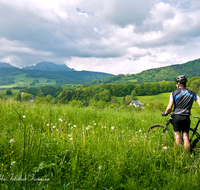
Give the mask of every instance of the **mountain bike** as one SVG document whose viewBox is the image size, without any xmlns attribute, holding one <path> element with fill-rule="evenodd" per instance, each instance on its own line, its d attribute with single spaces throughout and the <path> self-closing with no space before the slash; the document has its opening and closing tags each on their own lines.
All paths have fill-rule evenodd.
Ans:
<svg viewBox="0 0 200 190">
<path fill-rule="evenodd" d="M 165 121 L 167 122 L 165 125 L 161 124 L 155 124 L 149 127 L 148 131 L 147 132 L 150 137 L 155 139 L 155 144 L 160 144 L 163 146 L 165 146 L 173 143 L 175 139 L 174 137 L 174 133 L 172 131 L 169 127 L 170 124 L 172 124 L 172 113 L 170 113 L 171 117 L 167 120 Z M 200 122 L 200 117 L 193 117 L 198 119 L 197 123 L 195 128 L 190 128 L 189 131 L 190 150 L 190 151 L 200 155 L 200 135 L 197 131 L 198 126 Z"/>
</svg>

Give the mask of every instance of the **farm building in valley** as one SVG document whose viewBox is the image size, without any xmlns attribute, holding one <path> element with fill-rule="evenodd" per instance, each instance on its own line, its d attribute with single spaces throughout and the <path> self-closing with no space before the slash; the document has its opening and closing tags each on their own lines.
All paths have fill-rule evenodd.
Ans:
<svg viewBox="0 0 200 190">
<path fill-rule="evenodd" d="M 133 100 L 128 104 L 130 105 L 134 105 L 136 107 L 141 107 L 142 106 L 142 102 L 141 102 L 138 100 Z"/>
</svg>

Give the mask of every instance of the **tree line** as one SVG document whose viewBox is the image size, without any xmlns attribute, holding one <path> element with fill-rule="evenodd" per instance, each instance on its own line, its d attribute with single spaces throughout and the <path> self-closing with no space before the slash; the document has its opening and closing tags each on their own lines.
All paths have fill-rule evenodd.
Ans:
<svg viewBox="0 0 200 190">
<path fill-rule="evenodd" d="M 70 103 L 77 104 L 79 103 L 85 106 L 99 102 L 102 102 L 98 104 L 117 103 L 117 97 L 123 97 L 124 104 L 128 104 L 132 100 L 137 98 L 137 96 L 154 95 L 161 93 L 170 92 L 175 90 L 176 88 L 175 82 L 165 81 L 152 83 L 134 84 L 111 84 L 87 86 L 79 85 L 76 89 L 75 85 L 63 85 L 63 87 L 48 86 L 40 87 L 35 88 L 35 87 L 24 89 L 23 100 L 29 100 L 32 96 L 37 96 L 37 101 L 43 102 L 62 103 L 66 104 Z M 193 77 L 188 80 L 187 87 L 192 90 L 200 94 L 200 77 Z M 20 92 L 15 100 L 21 100 L 22 98 Z"/>
<path fill-rule="evenodd" d="M 162 81 L 160 82 L 155 83 L 135 84 L 107 84 L 103 85 L 91 86 L 80 89 L 73 90 L 71 91 L 64 91 L 56 98 L 57 102 L 66 103 L 73 100 L 77 100 L 89 102 L 89 100 L 94 99 L 95 101 L 99 101 L 101 100 L 106 102 L 110 102 L 113 96 L 114 97 L 124 97 L 128 95 L 136 96 L 155 95 L 161 93 L 174 91 L 176 87 L 174 83 L 175 82 L 166 81 Z"/>
</svg>

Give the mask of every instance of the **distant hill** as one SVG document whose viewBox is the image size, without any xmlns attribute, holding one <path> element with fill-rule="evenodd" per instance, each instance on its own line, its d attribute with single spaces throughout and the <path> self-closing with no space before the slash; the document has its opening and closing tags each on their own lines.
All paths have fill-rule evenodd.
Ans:
<svg viewBox="0 0 200 190">
<path fill-rule="evenodd" d="M 0 62 L 0 68 L 16 68 L 8 63 L 4 63 Z"/>
<path fill-rule="evenodd" d="M 50 71 L 73 71 L 75 70 L 68 67 L 69 66 L 62 64 L 64 65 L 60 65 L 50 62 L 40 62 L 42 63 L 38 63 L 34 66 L 24 67 L 23 70 L 35 70 Z"/>
<path fill-rule="evenodd" d="M 123 74 L 112 76 L 99 80 L 95 80 L 90 83 L 90 84 L 94 85 L 95 84 L 104 84 L 111 83 L 115 84 L 124 83 L 133 83 L 138 84 L 150 82 L 156 82 L 164 80 L 167 81 L 172 81 L 179 75 L 186 75 L 186 77 L 190 78 L 194 76 L 200 76 L 200 59 L 195 59 L 197 60 L 190 61 L 186 63 L 173 65 L 165 67 L 158 68 L 146 70 L 141 72 L 137 74 L 131 74 L 123 75 Z"/>
</svg>

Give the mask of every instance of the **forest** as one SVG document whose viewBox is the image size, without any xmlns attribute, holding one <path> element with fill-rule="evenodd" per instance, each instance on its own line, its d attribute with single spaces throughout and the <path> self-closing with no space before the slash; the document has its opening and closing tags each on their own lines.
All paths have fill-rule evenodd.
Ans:
<svg viewBox="0 0 200 190">
<path fill-rule="evenodd" d="M 75 104 L 80 104 L 86 106 L 96 103 L 101 102 L 101 104 L 112 104 L 119 103 L 118 99 L 119 97 L 123 98 L 124 104 L 129 104 L 130 100 L 137 99 L 137 96 L 146 96 L 155 95 L 168 92 L 174 91 L 176 88 L 175 82 L 171 81 L 160 81 L 160 82 L 137 84 L 132 83 L 124 84 L 115 84 L 93 85 L 89 86 L 85 85 L 64 85 L 61 87 L 49 86 L 39 87 L 35 87 L 27 88 L 23 89 L 24 93 L 23 96 L 23 100 L 30 100 L 31 97 L 37 97 L 36 101 L 43 102 L 47 101 L 48 102 L 66 104 L 73 102 Z M 197 92 L 199 95 L 200 91 L 200 77 L 193 77 L 188 79 L 187 88 Z M 20 91 L 15 98 L 17 100 L 22 100 Z"/>
</svg>

